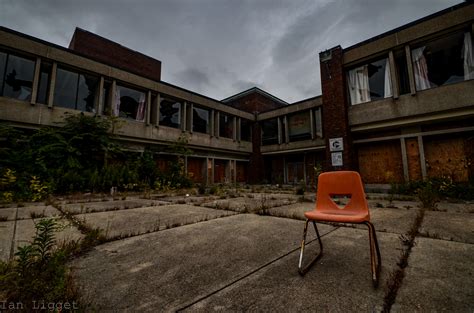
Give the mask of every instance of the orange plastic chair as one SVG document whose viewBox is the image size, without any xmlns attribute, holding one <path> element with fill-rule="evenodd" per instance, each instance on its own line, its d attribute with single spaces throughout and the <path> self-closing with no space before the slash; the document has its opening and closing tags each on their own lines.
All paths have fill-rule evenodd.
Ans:
<svg viewBox="0 0 474 313">
<path fill-rule="evenodd" d="M 321 174 L 318 179 L 317 199 L 315 210 L 311 211 L 305 213 L 306 220 L 301 247 L 299 262 L 299 273 L 303 276 L 318 259 L 322 256 L 323 248 L 316 222 L 346 223 L 359 224 L 367 224 L 369 232 L 372 279 L 375 288 L 377 287 L 379 275 L 381 267 L 381 258 L 374 225 L 370 221 L 370 215 L 361 178 L 357 172 L 351 171 L 338 171 L 336 172 L 326 172 Z M 317 236 L 318 241 L 320 246 L 320 250 L 315 259 L 305 267 L 302 267 L 304 250 L 308 224 L 312 220 Z M 335 196 L 350 196 L 350 201 L 341 209 L 331 198 Z"/>
</svg>

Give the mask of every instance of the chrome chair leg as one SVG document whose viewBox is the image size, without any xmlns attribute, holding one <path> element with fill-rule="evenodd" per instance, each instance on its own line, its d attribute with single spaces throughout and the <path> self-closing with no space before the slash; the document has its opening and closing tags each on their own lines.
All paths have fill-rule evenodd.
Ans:
<svg viewBox="0 0 474 313">
<path fill-rule="evenodd" d="M 319 243 L 320 249 L 319 253 L 316 256 L 309 264 L 304 267 L 303 266 L 303 259 L 304 251 L 306 243 L 305 244 L 306 238 L 308 225 L 310 220 L 306 220 L 304 229 L 303 238 L 301 244 L 300 254 L 299 261 L 298 269 L 300 276 L 304 276 L 311 267 L 315 264 L 317 260 L 322 257 L 323 249 L 323 247 L 319 232 L 315 221 L 312 221 L 317 237 Z"/>
</svg>

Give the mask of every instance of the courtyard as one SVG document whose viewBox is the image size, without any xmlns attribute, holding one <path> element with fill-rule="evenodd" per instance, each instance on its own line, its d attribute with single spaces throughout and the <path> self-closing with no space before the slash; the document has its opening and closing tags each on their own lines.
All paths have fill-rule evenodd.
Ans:
<svg viewBox="0 0 474 313">
<path fill-rule="evenodd" d="M 228 188 L 217 195 L 199 195 L 193 190 L 169 193 L 141 195 L 87 196 L 59 198 L 52 202 L 6 206 L 0 209 L 0 258 L 4 261 L 10 260 L 19 247 L 29 243 L 35 232 L 34 224 L 41 218 L 54 217 L 62 227 L 56 235 L 58 241 L 81 241 L 92 230 L 99 230 L 103 240 L 68 263 L 81 307 L 88 311 L 295 311 L 365 311 L 378 312 L 389 309 L 393 312 L 420 311 L 442 311 L 471 312 L 474 304 L 473 264 L 474 260 L 474 203 L 466 201 L 443 201 L 431 208 L 423 208 L 416 199 L 408 197 L 390 197 L 385 194 L 367 193 L 371 217 L 376 229 L 382 256 L 382 269 L 379 287 L 374 289 L 371 282 L 368 237 L 366 226 L 319 224 L 325 254 L 303 278 L 299 275 L 297 269 L 305 212 L 314 208 L 314 194 L 296 195 L 291 188 Z M 306 257 L 318 252 L 314 232 L 310 231 Z"/>
</svg>

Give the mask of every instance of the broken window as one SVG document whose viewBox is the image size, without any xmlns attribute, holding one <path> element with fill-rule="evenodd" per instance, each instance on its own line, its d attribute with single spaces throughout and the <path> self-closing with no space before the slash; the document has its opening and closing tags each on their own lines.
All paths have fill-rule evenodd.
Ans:
<svg viewBox="0 0 474 313">
<path fill-rule="evenodd" d="M 394 59 L 395 57 L 395 62 L 399 87 L 399 91 L 400 95 L 406 94 L 410 93 L 410 86 L 408 70 L 406 55 L 405 51 L 401 51 L 397 53 L 395 53 Z"/>
<path fill-rule="evenodd" d="M 233 118 L 230 116 L 221 112 L 220 111 L 219 118 L 219 136 L 229 138 L 233 138 Z"/>
<path fill-rule="evenodd" d="M 206 109 L 193 105 L 193 119 L 192 128 L 193 132 L 197 132 L 209 134 L 210 132 L 210 125 L 209 121 L 210 113 L 208 109 Z"/>
<path fill-rule="evenodd" d="M 458 33 L 432 41 L 422 46 L 420 46 L 412 50 L 412 58 L 415 82 L 417 90 L 423 90 L 431 88 L 474 78 L 474 70 L 471 33 L 468 32 L 464 33 Z"/>
<path fill-rule="evenodd" d="M 52 68 L 51 64 L 42 62 L 41 64 L 40 71 L 39 83 L 38 88 L 37 98 L 36 103 L 47 104 L 48 102 L 48 98 L 50 82 L 50 77 Z"/>
<path fill-rule="evenodd" d="M 180 129 L 181 125 L 181 104 L 179 101 L 166 98 L 161 101 L 160 108 L 160 119 L 159 124 L 164 126 L 176 128 Z"/>
<path fill-rule="evenodd" d="M 278 144 L 278 123 L 277 118 L 273 118 L 275 119 L 271 119 L 263 121 L 262 121 L 261 125 L 262 131 L 262 145 L 267 145 Z"/>
<path fill-rule="evenodd" d="M 29 101 L 31 98 L 32 86 L 34 74 L 35 61 L 7 53 L 0 53 L 0 94 L 6 97 L 14 98 L 20 100 Z"/>
<path fill-rule="evenodd" d="M 117 116 L 141 122 L 144 122 L 145 116 L 146 102 L 145 104 L 146 97 L 144 92 L 127 87 L 117 85 L 115 92 L 113 110 L 114 115 Z"/>
<path fill-rule="evenodd" d="M 240 139 L 243 141 L 251 141 L 252 123 L 250 120 L 242 119 L 241 120 L 240 135 Z"/>
<path fill-rule="evenodd" d="M 98 77 L 86 74 L 80 74 L 76 72 L 59 68 L 58 67 L 56 74 L 56 79 L 54 97 L 54 105 L 56 106 L 68 108 L 88 112 L 95 112 L 95 100 L 98 89 Z"/>
<path fill-rule="evenodd" d="M 290 142 L 296 141 L 307 140 L 311 139 L 311 126 L 310 115 L 309 111 L 304 111 L 302 112 L 295 113 L 288 116 L 288 133 Z"/>
<path fill-rule="evenodd" d="M 392 89 L 390 75 L 390 68 L 388 58 L 384 58 L 358 67 L 348 71 L 347 76 L 348 87 L 351 103 L 353 105 L 385 98 L 392 96 Z"/>
<path fill-rule="evenodd" d="M 102 109 L 102 114 L 106 115 L 110 115 L 110 104 L 111 106 L 110 100 L 111 86 L 111 82 L 107 81 L 104 81 L 102 92 L 102 96 L 100 100 L 100 106 Z"/>
</svg>

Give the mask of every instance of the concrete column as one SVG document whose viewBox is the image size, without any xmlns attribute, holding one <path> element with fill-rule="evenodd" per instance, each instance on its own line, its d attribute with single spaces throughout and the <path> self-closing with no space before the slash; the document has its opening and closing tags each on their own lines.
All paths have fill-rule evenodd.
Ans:
<svg viewBox="0 0 474 313">
<path fill-rule="evenodd" d="M 417 137 L 418 141 L 418 145 L 420 157 L 420 161 L 421 169 L 423 179 L 424 181 L 427 177 L 426 161 L 425 160 L 424 150 L 423 139 L 421 135 Z"/>
<path fill-rule="evenodd" d="M 398 83 L 397 74 L 395 63 L 394 55 L 392 50 L 390 50 L 389 55 L 390 75 L 391 82 L 392 88 L 392 94 L 394 99 L 398 99 L 399 97 L 399 87 Z"/>
<path fill-rule="evenodd" d="M 405 138 L 401 137 L 403 138 L 400 138 L 401 150 L 402 157 L 402 161 L 404 177 L 405 182 L 408 182 L 409 180 L 408 160 L 407 155 Z"/>
<path fill-rule="evenodd" d="M 284 117 L 285 124 L 284 122 L 285 132 L 285 139 L 284 137 L 285 143 L 289 143 L 289 139 L 288 124 L 288 119 L 286 114 Z"/>
<path fill-rule="evenodd" d="M 56 62 L 53 62 L 51 73 L 51 77 L 49 89 L 48 100 L 48 108 L 52 108 L 53 107 L 54 97 L 54 93 L 56 80 L 57 64 Z"/>
<path fill-rule="evenodd" d="M 40 78 L 41 58 L 37 56 L 36 60 L 32 85 L 32 90 L 30 102 L 31 105 L 35 105 L 36 103 L 38 90 Z"/>
<path fill-rule="evenodd" d="M 281 118 L 279 117 L 277 117 L 277 121 L 278 127 L 277 126 L 278 132 L 278 144 L 282 144 L 282 135 L 281 131 L 282 127 Z"/>
<path fill-rule="evenodd" d="M 156 107 L 156 119 L 155 126 L 157 127 L 159 126 L 160 118 L 160 108 L 161 100 L 161 96 L 158 92 L 156 99 L 156 103 L 154 104 Z"/>
<path fill-rule="evenodd" d="M 241 140 L 241 118 L 239 118 L 241 117 L 237 118 L 237 141 L 240 142 Z"/>
<path fill-rule="evenodd" d="M 97 104 L 96 108 L 97 112 L 98 115 L 102 115 L 102 113 L 104 110 L 104 104 L 102 101 L 103 97 L 104 99 L 103 91 L 104 93 L 103 87 L 104 89 L 104 78 L 102 75 L 99 80 L 99 84 L 96 102 Z"/>
<path fill-rule="evenodd" d="M 146 96 L 146 108 L 145 121 L 145 125 L 148 126 L 150 125 L 151 109 L 151 96 L 152 98 L 151 92 L 149 89 Z"/>
<path fill-rule="evenodd" d="M 311 133 L 311 139 L 314 140 L 315 138 L 315 129 L 314 116 L 314 112 L 313 114 L 314 110 L 312 109 L 311 108 L 309 112 L 310 116 Z"/>
<path fill-rule="evenodd" d="M 322 138 L 323 136 L 323 132 L 322 117 L 322 113 L 321 108 L 319 108 L 315 110 L 315 118 L 316 130 L 315 132 L 316 136 Z"/>
<path fill-rule="evenodd" d="M 409 45 L 406 45 L 405 47 L 406 59 L 408 70 L 409 81 L 411 94 L 412 96 L 416 94 L 416 88 L 414 76 L 412 60 L 411 54 L 411 50 Z"/>
</svg>

